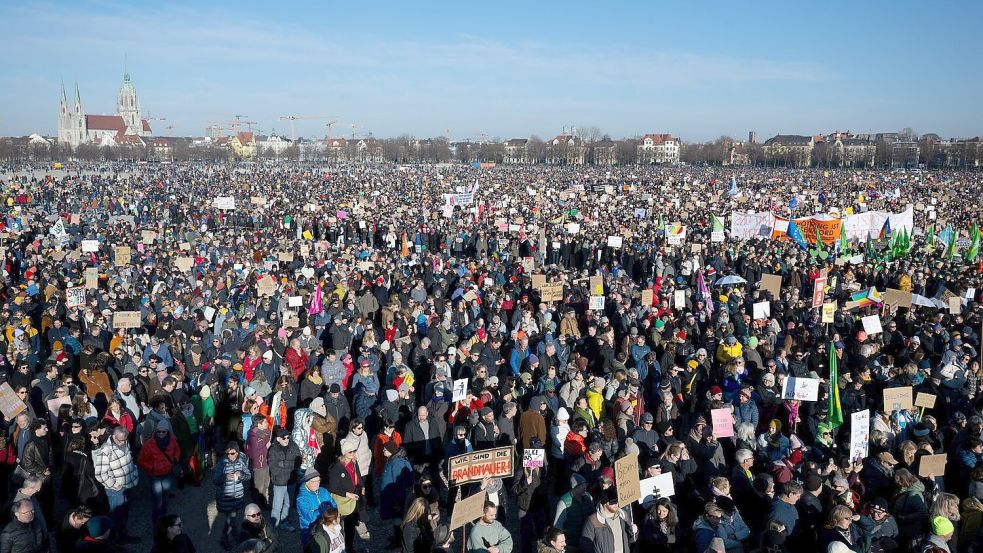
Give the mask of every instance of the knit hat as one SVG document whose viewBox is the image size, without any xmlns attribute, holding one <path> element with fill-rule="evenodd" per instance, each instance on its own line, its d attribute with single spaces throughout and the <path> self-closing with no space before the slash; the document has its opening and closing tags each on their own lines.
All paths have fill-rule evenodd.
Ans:
<svg viewBox="0 0 983 553">
<path fill-rule="evenodd" d="M 399 451 L 400 447 L 394 440 L 388 440 L 383 447 L 387 451 L 392 455 L 395 455 Z"/>
<path fill-rule="evenodd" d="M 586 481 L 584 477 L 578 473 L 574 473 L 570 479 L 570 485 L 571 489 L 575 489 L 577 487 L 581 485 L 586 485 Z"/>
<path fill-rule="evenodd" d="M 155 429 L 158 431 L 163 431 L 172 432 L 172 426 L 168 420 L 160 420 L 157 424 Z"/>
<path fill-rule="evenodd" d="M 311 402 L 310 407 L 311 411 L 323 417 L 326 417 L 326 410 L 325 406 L 324 399 L 320 397 L 317 397 Z"/>
<path fill-rule="evenodd" d="M 314 478 L 320 478 L 320 473 L 316 469 L 312 468 L 308 468 L 304 473 L 302 479 L 302 483 L 305 483 Z"/>
<path fill-rule="evenodd" d="M 819 490 L 823 486 L 822 478 L 816 475 L 808 475 L 804 480 L 804 486 L 805 490 L 812 492 Z"/>
<path fill-rule="evenodd" d="M 943 516 L 937 516 L 931 519 L 932 533 L 936 536 L 946 536 L 952 534 L 954 530 L 954 527 L 951 521 L 947 518 Z"/>
<path fill-rule="evenodd" d="M 560 420 L 568 420 L 571 418 L 570 417 L 569 413 L 565 407 L 560 407 L 557 413 L 557 419 Z"/>
<path fill-rule="evenodd" d="M 341 452 L 344 454 L 355 452 L 358 448 L 354 441 L 350 440 L 342 440 L 341 445 Z"/>
</svg>

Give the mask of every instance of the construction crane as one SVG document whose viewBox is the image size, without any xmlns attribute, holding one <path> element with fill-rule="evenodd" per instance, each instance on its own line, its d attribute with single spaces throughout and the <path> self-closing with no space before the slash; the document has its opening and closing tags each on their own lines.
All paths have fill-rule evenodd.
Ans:
<svg viewBox="0 0 983 553">
<path fill-rule="evenodd" d="M 241 127 L 241 120 L 249 117 L 246 115 L 242 115 L 236 114 L 232 120 L 228 121 L 230 124 L 230 130 L 234 132 L 238 132 Z"/>
<path fill-rule="evenodd" d="M 286 120 L 290 121 L 291 129 L 291 139 L 295 142 L 297 138 L 296 134 L 295 123 L 298 120 L 315 120 L 336 117 L 332 115 L 326 116 L 289 115 L 284 115 L 279 117 L 279 120 Z"/>
<path fill-rule="evenodd" d="M 337 123 L 337 120 L 333 119 L 332 120 L 327 123 L 326 122 L 327 132 L 327 138 L 329 141 L 332 137 L 332 126 Z"/>
<path fill-rule="evenodd" d="M 247 126 L 247 132 L 252 132 L 253 128 L 252 127 L 253 125 L 257 125 L 260 123 L 256 122 L 250 121 L 246 121 L 242 123 Z"/>
</svg>

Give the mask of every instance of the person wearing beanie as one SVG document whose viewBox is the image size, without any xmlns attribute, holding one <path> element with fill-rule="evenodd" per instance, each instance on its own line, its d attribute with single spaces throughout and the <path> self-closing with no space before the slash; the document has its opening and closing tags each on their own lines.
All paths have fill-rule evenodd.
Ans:
<svg viewBox="0 0 983 553">
<path fill-rule="evenodd" d="M 955 530 L 954 526 L 948 518 L 943 516 L 935 516 L 930 521 L 931 532 L 921 543 L 919 549 L 920 553 L 952 553 L 947 543 L 951 538 Z"/>
<path fill-rule="evenodd" d="M 246 484 L 252 480 L 252 472 L 246 455 L 241 452 L 237 441 L 231 440 L 225 446 L 225 456 L 217 463 L 212 479 L 216 489 L 216 508 L 224 522 L 221 540 L 222 545 L 226 547 L 233 542 L 237 525 L 236 519 L 240 511 L 244 508 L 246 501 Z"/>
<path fill-rule="evenodd" d="M 637 525 L 629 521 L 625 512 L 619 506 L 618 494 L 613 486 L 604 491 L 595 511 L 589 516 L 580 535 L 579 553 L 597 553 L 630 552 L 630 544 L 636 541 L 638 532 Z"/>
<path fill-rule="evenodd" d="M 582 475 L 575 473 L 570 476 L 568 489 L 557 502 L 552 525 L 563 530 L 564 534 L 571 536 L 580 536 L 584 528 L 584 524 L 589 516 L 594 512 L 593 498 L 587 491 L 587 483 Z M 579 551 L 579 540 L 572 540 L 567 545 L 567 551 Z"/>
<path fill-rule="evenodd" d="M 303 474 L 297 497 L 296 506 L 301 529 L 301 543 L 306 546 L 310 541 L 312 528 L 328 507 L 337 508 L 336 504 L 328 490 L 321 487 L 321 475 L 315 468 L 308 468 Z"/>
<path fill-rule="evenodd" d="M 872 550 L 889 551 L 893 551 L 899 548 L 898 538 L 899 534 L 899 529 L 896 521 L 892 515 L 888 512 L 888 501 L 882 497 L 876 497 L 868 503 L 868 512 L 873 524 L 870 534 L 871 540 Z"/>
<path fill-rule="evenodd" d="M 137 465 L 146 472 L 151 479 L 151 487 L 153 499 L 153 519 L 155 520 L 167 512 L 167 503 L 169 492 L 174 484 L 173 473 L 176 465 L 180 466 L 181 452 L 176 438 L 172 432 L 170 422 L 161 419 L 157 424 L 151 438 L 145 441 L 138 456 Z"/>
</svg>

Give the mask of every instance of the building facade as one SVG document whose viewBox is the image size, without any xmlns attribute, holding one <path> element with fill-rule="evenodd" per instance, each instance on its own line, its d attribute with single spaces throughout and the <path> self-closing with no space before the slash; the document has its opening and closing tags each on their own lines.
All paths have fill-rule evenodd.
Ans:
<svg viewBox="0 0 983 553">
<path fill-rule="evenodd" d="M 643 165 L 668 164 L 678 163 L 680 159 L 680 143 L 679 139 L 674 137 L 670 134 L 646 134 L 639 141 L 636 148 L 637 159 L 637 163 Z"/>
<path fill-rule="evenodd" d="M 798 167 L 809 167 L 812 162 L 812 154 L 815 142 L 813 136 L 791 135 L 777 135 L 764 142 L 762 149 L 765 159 L 771 164 Z"/>
<path fill-rule="evenodd" d="M 77 82 L 75 86 L 74 102 L 69 104 L 63 83 L 61 89 L 58 125 L 58 140 L 74 148 L 84 143 L 91 143 L 103 146 L 144 143 L 141 137 L 148 137 L 153 134 L 148 120 L 142 118 L 137 94 L 127 71 L 124 76 L 117 98 L 116 115 L 89 115 L 84 113 Z"/>
<path fill-rule="evenodd" d="M 564 134 L 558 135 L 547 143 L 546 152 L 546 163 L 553 165 L 582 165 L 585 163 L 586 149 L 582 139 L 576 136 L 575 129 L 573 134 Z"/>
</svg>

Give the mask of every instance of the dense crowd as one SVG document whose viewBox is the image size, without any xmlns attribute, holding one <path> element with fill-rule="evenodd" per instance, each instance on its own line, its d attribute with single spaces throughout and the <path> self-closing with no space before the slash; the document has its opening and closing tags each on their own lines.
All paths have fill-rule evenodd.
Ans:
<svg viewBox="0 0 983 553">
<path fill-rule="evenodd" d="M 277 164 L 120 164 L 107 168 L 71 164 L 55 177 L 35 172 L 0 175 L 5 215 L 0 232 L 4 285 L 0 297 L 0 376 L 4 419 L 0 429 L 0 478 L 9 483 L 0 521 L 0 553 L 143 550 L 184 553 L 219 546 L 227 550 L 275 552 L 296 532 L 307 552 L 336 553 L 391 548 L 405 553 L 462 550 L 474 553 L 784 552 L 983 551 L 983 427 L 980 362 L 982 280 L 976 227 L 983 174 L 971 172 L 810 171 L 744 168 L 580 168 Z M 866 240 L 802 247 L 791 239 L 712 240 L 713 222 L 736 211 L 897 212 L 916 203 L 909 247 L 891 249 L 898 230 L 881 229 Z M 448 461 L 464 453 L 512 446 L 513 473 L 460 484 L 448 479 Z M 214 488 L 215 532 L 205 537 L 183 533 L 179 503 L 190 486 Z M 627 458 L 640 481 L 672 484 L 626 500 L 614 465 Z M 134 536 L 127 530 L 130 506 L 152 504 L 154 536 Z M 485 497 L 481 517 L 451 529 L 453 508 L 475 494 Z M 883 300 L 889 289 L 931 301 L 900 305 Z M 821 302 L 836 304 L 828 323 L 813 302 L 819 281 Z M 372 534 L 366 521 L 388 521 L 391 535 Z M 815 395 L 795 396 L 797 383 L 819 382 Z M 544 450 L 545 463 L 524 463 L 527 450 Z M 686 227 L 685 240 L 669 245 L 671 228 Z M 558 285 L 563 294 L 544 302 L 544 288 Z M 779 275 L 779 288 L 766 290 L 765 275 Z M 935 398 L 928 406 L 913 405 L 918 396 Z"/>
</svg>

